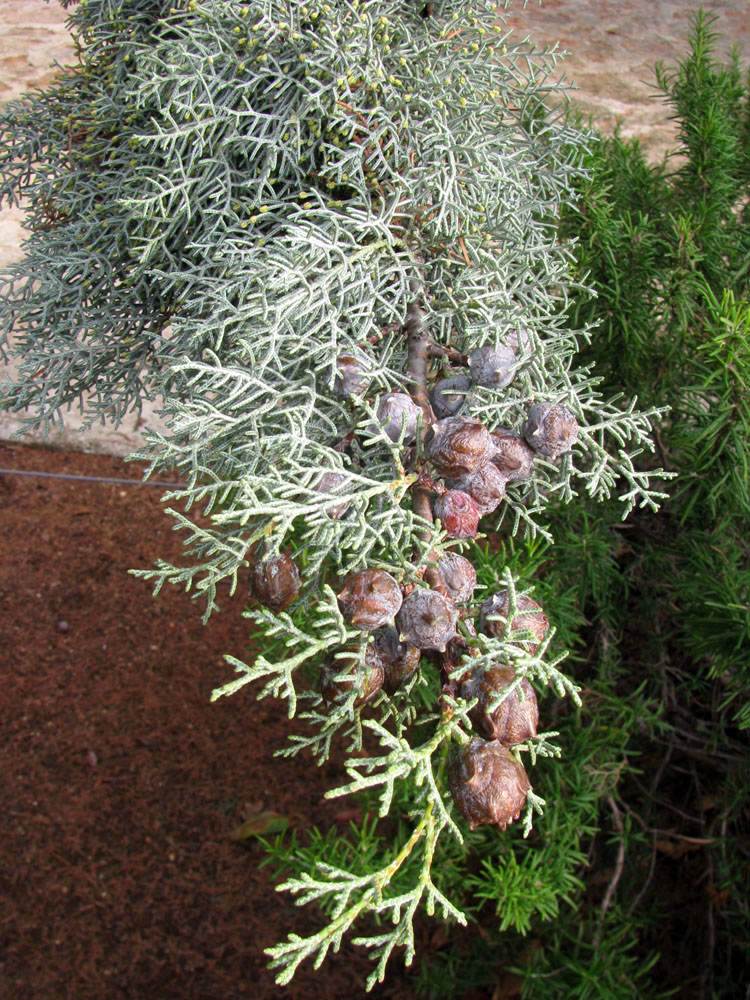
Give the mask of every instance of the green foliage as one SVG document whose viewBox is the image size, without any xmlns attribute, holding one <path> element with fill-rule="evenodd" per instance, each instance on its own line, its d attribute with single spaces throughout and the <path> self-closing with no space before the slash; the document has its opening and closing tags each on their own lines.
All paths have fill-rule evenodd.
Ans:
<svg viewBox="0 0 750 1000">
<path fill-rule="evenodd" d="M 574 296 L 572 322 L 596 327 L 581 356 L 593 362 L 607 385 L 637 396 L 644 405 L 670 405 L 656 429 L 660 459 L 677 474 L 671 498 L 657 520 L 640 514 L 611 551 L 621 571 L 623 588 L 613 602 L 599 595 L 591 602 L 589 616 L 596 621 L 600 608 L 636 680 L 643 679 L 645 694 L 664 700 L 663 733 L 657 738 L 669 767 L 635 734 L 633 742 L 653 764 L 636 783 L 625 781 L 617 800 L 639 819 L 642 830 L 678 825 L 686 844 L 699 833 L 704 867 L 696 876 L 727 895 L 726 905 L 714 915 L 714 897 L 698 901 L 693 950 L 701 964 L 696 995 L 726 996 L 748 975 L 748 896 L 750 881 L 746 860 L 749 796 L 735 782 L 750 766 L 746 731 L 750 724 L 750 524 L 748 500 L 750 453 L 750 267 L 750 146 L 748 142 L 750 91 L 742 80 L 737 52 L 726 67 L 714 59 L 716 17 L 701 11 L 693 17 L 689 53 L 674 71 L 657 67 L 657 84 L 677 121 L 679 142 L 674 156 L 655 166 L 647 163 L 637 142 L 603 138 L 591 154 L 579 204 L 564 215 L 563 232 L 578 239 L 578 266 L 592 281 L 598 297 Z M 648 851 L 624 831 L 621 840 L 627 851 L 620 898 L 627 899 L 629 873 L 641 865 L 663 889 L 668 882 L 669 844 Z M 640 935 L 661 949 L 665 928 L 650 928 L 644 911 Z M 568 946 L 559 945 L 554 967 L 570 969 Z M 669 777 L 673 765 L 689 776 L 690 792 Z M 716 788 L 716 804 L 700 805 L 702 787 Z M 654 914 L 670 912 L 670 903 L 651 894 Z M 634 881 L 629 917 L 644 893 Z M 662 982 L 670 982 L 670 972 L 657 966 Z M 687 984 L 671 979 L 681 994 Z"/>
<path fill-rule="evenodd" d="M 523 997 L 574 998 L 578 1000 L 594 1000 L 603 996 L 615 1000 L 637 1000 L 645 996 L 658 1000 L 671 994 L 663 991 L 653 992 L 650 986 L 650 973 L 656 961 L 656 955 L 639 958 L 637 927 L 620 907 L 609 910 L 594 932 L 590 921 L 571 923 L 562 928 L 554 945 L 542 948 L 533 957 L 529 966 L 521 970 L 524 977 Z"/>
<path fill-rule="evenodd" d="M 593 277 L 597 299 L 578 297 L 573 308 L 574 321 L 599 326 L 587 351 L 605 380 L 652 404 L 669 403 L 670 416 L 659 424 L 659 440 L 663 459 L 680 475 L 670 509 L 679 522 L 679 545 L 671 539 L 654 569 L 666 596 L 675 591 L 686 601 L 685 613 L 669 626 L 700 662 L 705 657 L 713 674 L 736 673 L 733 700 L 742 700 L 750 678 L 747 633 L 748 504 L 750 412 L 749 295 L 750 228 L 745 214 L 750 187 L 747 87 L 742 86 L 737 54 L 728 68 L 713 60 L 715 17 L 699 12 L 693 23 L 690 54 L 673 73 L 658 67 L 657 80 L 679 123 L 678 166 L 670 173 L 667 163 L 648 167 L 637 142 L 625 143 L 618 137 L 603 141 L 593 154 L 580 205 L 566 217 L 565 230 L 580 240 L 579 265 Z M 737 704 L 743 724 L 747 724 L 747 713 Z"/>
<path fill-rule="evenodd" d="M 678 403 L 684 420 L 671 431 L 672 446 L 686 478 L 676 495 L 682 522 L 686 523 L 696 510 L 706 510 L 713 520 L 747 521 L 750 516 L 750 463 L 747 447 L 747 430 L 750 425 L 750 302 L 736 301 L 734 291 L 725 288 L 720 301 L 709 286 L 705 291 L 707 337 L 697 345 L 687 374 L 692 376 L 693 382 L 684 386 Z"/>
<path fill-rule="evenodd" d="M 736 54 L 727 68 L 714 61 L 714 18 L 699 12 L 693 23 L 689 55 L 673 73 L 659 67 L 656 77 L 680 127 L 677 156 L 657 165 L 647 163 L 637 142 L 602 137 L 589 155 L 579 203 L 564 212 L 562 233 L 576 240 L 579 273 L 593 283 L 597 298 L 573 292 L 570 313 L 572 326 L 592 330 L 578 357 L 594 365 L 607 389 L 637 396 L 646 406 L 670 406 L 657 425 L 659 458 L 678 474 L 667 509 L 656 518 L 643 513 L 621 526 L 607 503 L 593 508 L 584 495 L 547 512 L 550 539 L 504 537 L 470 555 L 483 585 L 492 590 L 499 565 L 511 568 L 522 590 L 532 589 L 556 622 L 557 636 L 575 651 L 569 661 L 582 688 L 583 708 L 577 718 L 564 711 L 554 722 L 567 767 L 545 776 L 545 818 L 534 828 L 534 852 L 493 851 L 487 842 L 473 845 L 482 862 L 466 882 L 485 907 L 463 907 L 482 926 L 483 934 L 422 964 L 420 996 L 446 997 L 445 977 L 475 988 L 517 970 L 526 997 L 732 996 L 750 972 L 750 871 L 747 864 L 750 800 L 747 792 L 750 660 L 750 563 L 748 509 L 750 330 L 748 326 L 749 273 L 750 91 L 741 81 Z"/>
<path fill-rule="evenodd" d="M 704 339 L 707 291 L 720 299 L 725 289 L 741 296 L 746 293 L 749 274 L 750 240 L 745 206 L 748 183 L 748 96 L 741 80 L 737 53 L 728 68 L 713 60 L 715 16 L 701 12 L 694 17 L 690 54 L 673 73 L 657 67 L 657 82 L 678 124 L 678 166 L 670 172 L 668 158 L 656 167 L 647 163 L 637 141 L 624 142 L 619 136 L 603 138 L 591 154 L 589 175 L 581 190 L 581 202 L 567 218 L 566 230 L 579 241 L 578 258 L 582 273 L 590 275 L 598 297 L 578 296 L 572 312 L 575 321 L 597 327 L 588 355 L 603 364 L 597 371 L 611 384 L 631 392 L 636 386 L 640 399 L 666 401 L 674 411 L 676 395 L 685 389 L 684 377 Z"/>
</svg>

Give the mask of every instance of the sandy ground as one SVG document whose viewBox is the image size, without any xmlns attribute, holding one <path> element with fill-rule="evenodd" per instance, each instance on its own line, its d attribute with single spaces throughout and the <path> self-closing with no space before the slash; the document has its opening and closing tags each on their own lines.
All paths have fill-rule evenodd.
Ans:
<svg viewBox="0 0 750 1000">
<path fill-rule="evenodd" d="M 602 130 L 609 130 L 622 118 L 624 135 L 640 137 L 650 158 L 659 160 L 672 145 L 675 137 L 668 108 L 654 93 L 652 66 L 661 61 L 672 66 L 685 51 L 691 16 L 698 6 L 697 0 L 529 0 L 526 7 L 518 0 L 510 5 L 507 22 L 521 38 L 528 35 L 535 44 L 569 53 L 559 65 L 559 73 L 578 88 L 571 96 Z M 0 104 L 13 99 L 28 90 L 44 86 L 55 74 L 53 63 L 64 65 L 74 59 L 73 45 L 65 26 L 65 11 L 53 0 L 0 0 Z M 123 455 L 137 449 L 143 428 L 158 422 L 149 408 L 141 421 L 134 416 L 118 428 L 98 427 L 79 435 L 73 414 L 65 431 L 52 442 L 82 450 Z M 727 54 L 736 43 L 745 66 L 750 62 L 750 0 L 703 0 L 703 6 L 721 17 L 716 27 L 721 35 L 719 51 Z M 21 258 L 22 211 L 6 209 L 0 212 L 0 267 Z M 0 439 L 10 438 L 17 428 L 17 421 L 0 416 Z"/>
<path fill-rule="evenodd" d="M 541 47 L 559 45 L 559 50 L 567 53 L 559 68 L 561 73 L 577 89 L 570 95 L 601 130 L 612 131 L 618 119 L 622 119 L 622 134 L 627 137 L 638 137 L 651 160 L 659 160 L 674 144 L 675 131 L 669 119 L 669 109 L 655 92 L 653 67 L 660 62 L 672 67 L 688 50 L 687 39 L 692 18 L 699 7 L 699 0 L 530 0 L 525 7 L 518 0 L 513 0 L 506 23 Z M 750 65 L 750 0 L 702 0 L 703 10 L 717 14 L 717 52 L 727 57 L 736 44 L 743 65 Z"/>
<path fill-rule="evenodd" d="M 54 63 L 65 64 L 72 61 L 74 56 L 73 44 L 65 25 L 65 12 L 57 2 L 48 3 L 43 0 L 0 0 L 0 105 L 20 97 L 22 93 L 43 87 L 51 81 L 58 71 Z M 21 211 L 4 209 L 0 213 L 0 267 L 21 257 L 19 247 L 23 235 Z"/>
</svg>

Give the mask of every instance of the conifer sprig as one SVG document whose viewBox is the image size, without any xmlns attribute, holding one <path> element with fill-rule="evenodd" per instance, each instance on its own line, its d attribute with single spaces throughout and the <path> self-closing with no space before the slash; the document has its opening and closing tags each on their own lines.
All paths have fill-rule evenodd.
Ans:
<svg viewBox="0 0 750 1000">
<path fill-rule="evenodd" d="M 279 891 L 289 891 L 298 896 L 297 902 L 302 905 L 314 901 L 328 905 L 330 921 L 324 929 L 305 940 L 292 933 L 286 942 L 266 950 L 272 960 L 269 967 L 282 969 L 276 980 L 282 986 L 290 981 L 301 961 L 315 955 L 314 968 L 320 967 L 329 949 L 338 950 L 344 937 L 364 913 L 373 913 L 388 919 L 395 926 L 391 932 L 354 939 L 354 943 L 371 949 L 370 956 L 378 964 L 366 982 L 368 990 L 384 979 L 387 962 L 395 947 L 405 947 L 404 959 L 408 965 L 415 955 L 413 920 L 418 908 L 423 905 L 430 916 L 439 908 L 443 919 L 465 924 L 466 918 L 433 883 L 430 877 L 431 863 L 441 826 L 435 816 L 431 801 L 423 811 L 406 842 L 388 864 L 376 871 L 360 875 L 319 863 L 317 877 L 306 873 L 279 886 Z M 409 891 L 393 893 L 392 886 L 401 868 L 409 861 L 413 870 L 419 866 L 419 873 Z"/>
<path fill-rule="evenodd" d="M 0 198 L 30 199 L 27 259 L 8 273 L 0 303 L 0 349 L 16 336 L 20 376 L 3 390 L 2 406 L 29 411 L 28 425 L 48 427 L 74 402 L 92 423 L 106 414 L 120 420 L 146 396 L 161 395 L 166 426 L 137 457 L 181 475 L 185 486 L 170 493 L 171 514 L 186 533 L 186 564 L 138 572 L 158 589 L 166 582 L 183 584 L 215 611 L 222 582 L 233 594 L 252 575 L 254 637 L 260 650 L 250 664 L 228 656 L 238 675 L 213 693 L 214 700 L 256 682 L 258 697 L 284 698 L 291 718 L 304 697 L 312 735 L 296 733 L 286 754 L 307 748 L 324 761 L 341 738 L 349 746 L 348 783 L 331 794 L 376 794 L 383 821 L 406 815 L 411 826 L 388 857 L 358 866 L 319 859 L 315 870 L 292 876 L 282 887 L 322 907 L 328 922 L 307 940 L 294 935 L 269 952 L 284 984 L 308 955 L 319 965 L 363 916 L 387 917 L 394 929 L 355 940 L 370 948 L 377 965 L 368 985 L 381 980 L 395 947 L 414 956 L 413 919 L 419 908 L 464 921 L 442 885 L 451 878 L 442 861 L 463 848 L 464 829 L 523 820 L 524 836 L 545 803 L 519 763 L 522 754 L 555 774 L 559 749 L 543 734 L 509 747 L 472 735 L 471 704 L 457 692 L 457 664 L 479 671 L 501 664 L 579 705 L 579 686 L 559 668 L 565 656 L 550 648 L 553 632 L 530 654 L 519 637 L 476 635 L 474 599 L 450 599 L 440 564 L 478 530 L 448 530 L 432 513 L 436 496 L 461 491 L 428 450 L 437 426 L 430 392 L 442 375 L 472 374 L 461 413 L 501 494 L 498 524 L 510 513 L 519 534 L 548 533 L 542 521 L 552 504 L 575 501 L 577 481 L 595 501 L 622 494 L 625 508 L 654 502 L 653 473 L 637 468 L 633 457 L 650 448 L 652 411 L 602 399 L 591 371 L 575 367 L 575 353 L 592 329 L 566 330 L 563 315 L 579 283 L 572 273 L 573 246 L 556 235 L 562 209 L 572 203 L 589 137 L 547 104 L 564 91 L 552 78 L 555 54 L 510 41 L 491 0 L 449 0 L 424 7 L 409 0 L 305 0 L 130 0 L 83 0 L 70 8 L 80 58 L 48 92 L 13 104 L 0 118 Z M 525 426 L 532 405 L 563 405 L 570 437 L 532 450 Z M 501 426 L 530 458 L 527 479 L 514 482 L 493 465 L 491 431 Z M 472 358 L 480 348 L 505 349 L 514 341 L 507 385 L 473 375 Z M 388 685 L 378 640 L 412 663 L 413 675 Z M 519 612 L 515 573 L 505 572 L 511 624 Z M 332 685 L 328 696 L 310 695 L 323 667 Z M 359 588 L 357 574 L 369 572 L 383 585 Z M 386 416 L 390 396 L 400 397 L 398 417 Z"/>
</svg>

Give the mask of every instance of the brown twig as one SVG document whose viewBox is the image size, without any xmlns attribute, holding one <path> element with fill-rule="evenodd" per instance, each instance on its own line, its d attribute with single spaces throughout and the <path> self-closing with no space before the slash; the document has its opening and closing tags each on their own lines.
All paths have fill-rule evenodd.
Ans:
<svg viewBox="0 0 750 1000">
<path fill-rule="evenodd" d="M 336 104 L 348 111 L 357 119 L 368 132 L 371 131 L 371 127 L 366 118 L 350 104 L 348 102 L 341 100 L 337 100 Z"/>
<path fill-rule="evenodd" d="M 653 878 L 657 856 L 656 843 L 657 838 L 655 832 L 653 836 L 651 861 L 648 875 L 641 889 L 633 902 L 627 912 L 628 919 L 636 909 L 641 900 L 647 891 Z"/>
<path fill-rule="evenodd" d="M 418 484 L 440 496 L 444 495 L 447 491 L 446 487 L 441 482 L 434 482 L 426 468 L 420 470 L 418 477 Z"/>
<path fill-rule="evenodd" d="M 716 838 L 706 838 L 692 837 L 688 835 L 682 834 L 672 829 L 655 828 L 646 823 L 643 819 L 628 803 L 621 799 L 620 804 L 632 817 L 639 825 L 644 832 L 655 836 L 668 837 L 682 841 L 691 844 L 701 846 L 708 846 L 716 842 Z"/>
<path fill-rule="evenodd" d="M 383 326 L 378 333 L 373 334 L 367 338 L 367 343 L 373 345 L 390 333 L 399 330 L 403 328 L 403 324 L 399 323 L 394 323 Z"/>
<path fill-rule="evenodd" d="M 427 370 L 429 358 L 429 343 L 424 328 L 424 310 L 420 297 L 416 297 L 408 306 L 404 327 L 407 337 L 408 360 L 407 367 L 408 380 L 412 385 L 411 396 L 423 412 L 423 433 L 432 425 L 434 419 L 427 391 Z"/>
<path fill-rule="evenodd" d="M 440 359 L 445 358 L 452 363 L 461 366 L 467 367 L 469 363 L 468 355 L 463 354 L 454 347 L 441 345 L 430 342 L 427 349 L 429 358 L 436 359 Z"/>
<path fill-rule="evenodd" d="M 594 936 L 594 948 L 598 946 L 603 928 L 603 924 L 606 913 L 610 906 L 617 886 L 623 873 L 625 857 L 624 832 L 620 812 L 614 800 L 610 795 L 607 800 L 613 814 L 613 821 L 619 835 L 618 851 L 613 875 L 607 887 L 600 909 L 600 916 L 596 932 Z"/>
<path fill-rule="evenodd" d="M 427 389 L 428 341 L 424 326 L 424 311 L 420 297 L 417 294 L 408 307 L 404 327 L 407 337 L 407 377 L 410 384 L 412 397 L 422 411 L 423 417 L 422 438 L 435 420 L 429 400 Z M 418 481 L 412 488 L 412 500 L 414 513 L 431 524 L 433 520 L 430 489 Z M 442 583 L 435 567 L 429 565 L 425 571 L 424 578 L 432 589 L 441 589 Z M 424 541 L 429 537 L 429 533 L 427 529 L 420 534 Z M 429 552 L 429 560 L 433 561 L 434 552 Z"/>
</svg>

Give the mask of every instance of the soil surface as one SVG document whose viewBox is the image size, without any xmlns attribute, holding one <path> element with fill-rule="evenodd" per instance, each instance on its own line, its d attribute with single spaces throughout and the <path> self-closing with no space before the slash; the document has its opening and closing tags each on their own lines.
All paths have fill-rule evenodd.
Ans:
<svg viewBox="0 0 750 1000">
<path fill-rule="evenodd" d="M 285 744 L 290 725 L 278 701 L 258 701 L 247 691 L 210 703 L 210 692 L 235 676 L 222 654 L 248 649 L 251 623 L 242 618 L 242 600 L 225 601 L 226 609 L 202 626 L 198 604 L 182 591 L 168 586 L 154 599 L 149 584 L 128 574 L 130 568 L 151 568 L 156 553 L 179 562 L 181 542 L 161 508 L 159 488 L 0 474 L 2 500 L 0 588 L 0 992 L 1 1000 L 269 1000 L 360 997 L 371 966 L 363 952 L 346 946 L 316 974 L 308 961 L 288 989 L 275 986 L 262 950 L 286 938 L 287 932 L 309 933 L 319 926 L 317 914 L 275 891 L 272 872 L 260 866 L 266 854 L 256 840 L 233 841 L 233 830 L 266 809 L 288 818 L 296 828 L 344 826 L 353 818 L 346 800 L 323 801 L 323 791 L 346 778 L 336 761 L 318 769 L 308 757 L 281 761 L 272 754 Z M 112 458 L 0 444 L 0 468 L 139 480 L 140 468 Z M 372 996 L 401 998 L 413 995 L 396 959 L 393 977 Z"/>
</svg>

